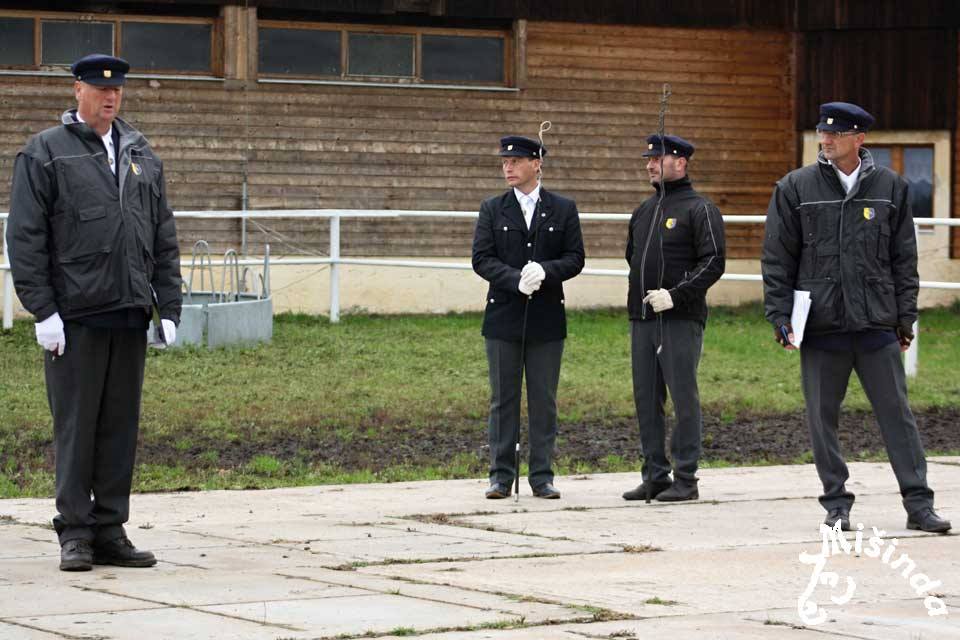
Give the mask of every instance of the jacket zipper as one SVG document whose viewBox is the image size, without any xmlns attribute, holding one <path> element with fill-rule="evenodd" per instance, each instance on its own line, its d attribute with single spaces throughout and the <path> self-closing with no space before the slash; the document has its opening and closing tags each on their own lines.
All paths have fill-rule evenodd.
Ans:
<svg viewBox="0 0 960 640">
<path fill-rule="evenodd" d="M 657 223 L 657 219 L 660 208 L 660 202 L 655 207 L 650 225 L 641 259 L 641 298 L 644 297 L 646 291 L 645 284 L 645 263 L 651 239 Z M 645 319 L 647 303 L 641 302 L 641 319 Z"/>
</svg>

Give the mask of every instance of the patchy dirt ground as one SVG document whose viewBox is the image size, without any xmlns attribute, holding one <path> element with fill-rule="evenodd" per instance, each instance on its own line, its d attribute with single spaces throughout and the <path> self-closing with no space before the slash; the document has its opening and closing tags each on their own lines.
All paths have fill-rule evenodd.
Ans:
<svg viewBox="0 0 960 640">
<path fill-rule="evenodd" d="M 435 426 L 429 429 L 382 427 L 371 433 L 354 435 L 346 440 L 328 431 L 306 430 L 295 435 L 251 433 L 237 441 L 228 443 L 192 434 L 190 448 L 177 447 L 174 442 L 144 438 L 137 458 L 142 462 L 204 468 L 235 468 L 243 466 L 257 455 L 267 455 L 284 461 L 297 460 L 307 464 L 325 463 L 346 470 L 366 469 L 376 471 L 399 465 L 422 466 L 440 466 L 465 453 L 476 461 L 476 468 L 482 476 L 487 465 L 486 432 L 484 423 Z M 728 423 L 709 413 L 704 416 L 704 460 L 725 460 L 731 463 L 792 462 L 809 450 L 809 439 L 802 413 L 786 415 L 760 416 L 741 416 Z M 630 419 L 593 424 L 561 425 L 557 454 L 572 462 L 584 462 L 599 470 L 605 469 L 605 458 L 614 454 L 628 461 L 638 459 L 639 438 L 636 424 Z M 960 450 L 960 408 L 925 410 L 916 414 L 923 442 L 928 451 Z M 848 458 L 882 452 L 884 448 L 875 420 L 869 412 L 855 412 L 842 415 L 840 440 Z"/>
</svg>

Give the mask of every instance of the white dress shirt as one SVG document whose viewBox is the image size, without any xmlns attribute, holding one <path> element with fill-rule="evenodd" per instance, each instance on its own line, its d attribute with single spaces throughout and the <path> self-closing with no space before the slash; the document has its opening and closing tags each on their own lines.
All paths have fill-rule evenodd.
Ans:
<svg viewBox="0 0 960 640">
<path fill-rule="evenodd" d="M 104 134 L 101 138 L 107 153 L 109 165 L 112 172 L 116 175 L 116 152 L 113 141 L 112 132 L 112 123 L 106 134 Z M 77 119 L 81 122 L 85 122 L 78 111 L 77 112 Z"/>
<path fill-rule="evenodd" d="M 534 213 L 536 205 L 539 200 L 540 184 L 537 185 L 529 194 L 525 194 L 515 187 L 514 192 L 517 199 L 520 204 L 528 231 L 531 227 Z"/>
<path fill-rule="evenodd" d="M 858 157 L 858 162 L 857 166 L 850 175 L 846 174 L 831 162 L 840 180 L 844 187 L 846 193 L 849 193 L 856 183 L 861 167 L 862 163 Z"/>
</svg>

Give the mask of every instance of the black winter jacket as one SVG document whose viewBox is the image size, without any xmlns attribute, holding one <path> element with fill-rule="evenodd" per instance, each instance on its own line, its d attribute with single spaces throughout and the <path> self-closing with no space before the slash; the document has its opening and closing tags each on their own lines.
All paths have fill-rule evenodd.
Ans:
<svg viewBox="0 0 960 640">
<path fill-rule="evenodd" d="M 665 184 L 662 209 L 658 210 L 660 184 L 656 184 L 657 193 L 645 201 L 634 211 L 630 220 L 625 257 L 629 265 L 628 313 L 631 320 L 651 320 L 657 317 L 650 306 L 641 302 L 648 290 L 664 288 L 669 291 L 675 307 L 662 313 L 664 319 L 676 318 L 697 320 L 704 325 L 707 317 L 706 292 L 723 274 L 725 267 L 725 238 L 723 221 L 720 212 L 712 202 L 694 191 L 688 176 Z"/>
<path fill-rule="evenodd" d="M 886 329 L 911 325 L 917 319 L 917 299 L 919 284 L 916 240 L 906 181 L 889 169 L 876 166 L 867 149 L 860 149 L 861 168 L 857 183 L 846 193 L 833 167 L 821 155 L 817 163 L 792 171 L 777 183 L 768 208 L 762 259 L 766 317 L 775 327 L 790 321 L 794 289 L 810 291 L 812 304 L 806 331 L 811 335 Z"/>
<path fill-rule="evenodd" d="M 575 202 L 541 188 L 539 202 L 533 217 L 532 229 L 527 231 L 521 207 L 512 189 L 501 195 L 487 199 L 481 206 L 472 249 L 472 262 L 475 272 L 490 283 L 482 330 L 484 337 L 516 342 L 521 340 L 525 305 L 530 304 L 527 311 L 526 338 L 527 342 L 545 342 L 566 338 L 565 298 L 562 283 L 580 273 L 584 266 L 585 256 L 578 211 Z M 528 298 L 518 291 L 522 267 L 530 261 L 538 262 L 544 269 L 546 276 L 539 290 Z"/>
<path fill-rule="evenodd" d="M 157 292 L 161 317 L 179 322 L 181 304 L 179 252 L 173 215 L 166 202 L 163 166 L 141 133 L 119 118 L 112 122 L 120 136 L 116 157 L 119 180 L 108 166 L 106 151 L 97 132 L 77 119 L 75 109 L 63 113 L 62 124 L 33 136 L 15 158 L 10 211 L 6 234 L 15 289 L 25 308 L 41 321 L 58 311 L 64 320 L 127 308 L 142 308 L 147 312 L 152 305 L 151 284 Z"/>
</svg>

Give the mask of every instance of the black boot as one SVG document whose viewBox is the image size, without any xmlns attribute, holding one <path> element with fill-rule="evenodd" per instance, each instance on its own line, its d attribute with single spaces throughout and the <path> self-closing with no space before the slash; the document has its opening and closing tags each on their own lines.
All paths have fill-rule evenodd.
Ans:
<svg viewBox="0 0 960 640">
<path fill-rule="evenodd" d="M 671 486 L 657 495 L 657 501 L 669 502 L 695 500 L 699 498 L 697 483 L 696 481 L 679 480 L 675 480 Z"/>
<path fill-rule="evenodd" d="M 100 565 L 112 565 L 124 567 L 150 567 L 156 565 L 156 558 L 152 552 L 138 550 L 126 536 L 121 537 L 104 543 L 94 545 L 93 563 Z"/>
<path fill-rule="evenodd" d="M 93 551 L 89 541 L 81 539 L 73 539 L 64 542 L 61 548 L 61 561 L 59 567 L 61 571 L 88 571 L 92 569 L 93 557 Z"/>
<path fill-rule="evenodd" d="M 644 500 L 656 498 L 662 492 L 671 487 L 670 481 L 658 482 L 644 481 L 635 488 L 622 494 L 623 499 L 628 501 L 639 500 Z"/>
</svg>

